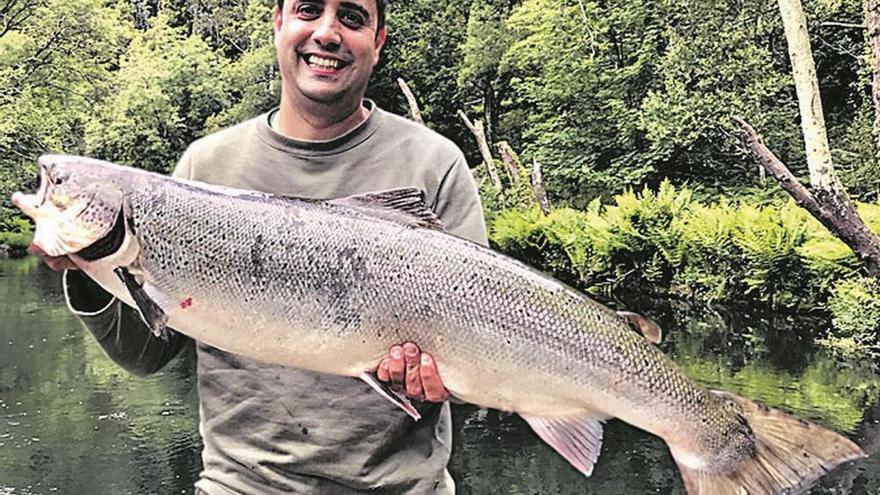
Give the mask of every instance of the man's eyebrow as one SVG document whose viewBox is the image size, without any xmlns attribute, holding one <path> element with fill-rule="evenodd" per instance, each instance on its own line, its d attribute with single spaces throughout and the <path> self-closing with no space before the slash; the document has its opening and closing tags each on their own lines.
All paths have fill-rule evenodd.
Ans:
<svg viewBox="0 0 880 495">
<path fill-rule="evenodd" d="M 343 2 L 339 3 L 342 7 L 358 11 L 363 15 L 366 20 L 370 20 L 370 16 L 368 10 L 362 6 L 356 3 L 348 2 Z"/>
</svg>

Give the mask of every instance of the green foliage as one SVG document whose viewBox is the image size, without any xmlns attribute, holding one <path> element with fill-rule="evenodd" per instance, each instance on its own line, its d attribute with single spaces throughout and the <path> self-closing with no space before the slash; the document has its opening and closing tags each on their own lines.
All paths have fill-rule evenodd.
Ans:
<svg viewBox="0 0 880 495">
<path fill-rule="evenodd" d="M 592 198 L 669 178 L 675 183 L 694 182 L 713 188 L 752 186 L 758 180 L 754 163 L 732 136 L 731 115 L 741 115 L 754 125 L 779 157 L 799 173 L 804 172 L 802 144 L 787 52 L 777 5 L 755 0 L 740 2 L 703 2 L 686 6 L 662 0 L 626 2 L 523 0 L 516 2 L 472 0 L 458 86 L 484 103 L 495 94 L 498 137 L 522 146 L 525 160 L 542 162 L 551 196 L 581 208 Z M 827 121 L 844 182 L 859 195 L 877 194 L 877 171 L 870 118 L 873 112 L 867 93 L 869 77 L 862 55 L 865 44 L 858 30 L 827 26 L 825 20 L 861 23 L 861 4 L 854 0 L 808 3 L 808 17 L 819 41 L 814 44 Z"/>
<path fill-rule="evenodd" d="M 248 35 L 245 50 L 237 57 L 222 68 L 222 78 L 226 86 L 230 102 L 216 114 L 207 118 L 205 125 L 205 132 L 212 132 L 254 117 L 275 107 L 280 98 L 280 83 L 272 38 L 271 11 L 275 2 L 270 0 L 249 1 L 246 9 L 244 25 L 239 28 Z"/>
<path fill-rule="evenodd" d="M 30 222 L 18 216 L 10 216 L 4 221 L 0 222 L 0 245 L 6 245 L 14 251 L 23 253 L 30 243 L 33 235 Z"/>
<path fill-rule="evenodd" d="M 220 111 L 226 103 L 227 95 L 221 76 L 226 61 L 210 50 L 205 42 L 198 37 L 186 35 L 183 29 L 168 26 L 166 17 L 160 15 L 153 19 L 153 26 L 134 37 L 116 75 L 114 95 L 103 102 L 97 109 L 99 117 L 87 123 L 85 136 L 88 150 L 98 156 L 112 157 L 118 162 L 156 171 L 169 171 L 185 147 L 199 135 L 209 117 Z"/>
<path fill-rule="evenodd" d="M 17 14 L 5 17 L 0 25 L 0 145 L 0 219 L 6 219 L 13 211 L 8 199 L 13 191 L 29 189 L 36 171 L 34 159 L 43 152 L 65 150 L 82 153 L 84 146 L 82 137 L 84 123 L 94 118 L 94 105 L 108 95 L 115 61 L 123 49 L 128 33 L 113 6 L 97 0 L 43 0 L 27 4 L 22 0 L 12 0 L 6 5 Z"/>
<path fill-rule="evenodd" d="M 471 156 L 476 156 L 476 147 L 471 136 L 458 119 L 455 112 L 462 106 L 455 80 L 461 59 L 459 47 L 463 40 L 468 11 L 456 2 L 439 2 L 435 0 L 403 0 L 389 3 L 387 14 L 387 39 L 379 65 L 375 71 L 367 94 L 383 107 L 404 115 L 408 115 L 408 107 L 396 81 L 399 77 L 408 82 L 419 103 L 424 121 L 435 130 L 455 141 L 465 149 L 472 150 Z"/>
<path fill-rule="evenodd" d="M 546 270 L 559 279 L 575 283 L 589 274 L 583 267 L 591 257 L 591 247 L 583 235 L 584 219 L 580 212 L 566 208 L 553 210 L 548 216 L 544 216 L 536 206 L 527 210 L 511 209 L 501 211 L 492 224 L 490 240 L 498 249 L 531 265 Z"/>
<path fill-rule="evenodd" d="M 759 207 L 747 202 L 738 203 L 725 199 L 708 205 L 694 198 L 691 189 L 663 182 L 656 193 L 647 188 L 638 193 L 628 191 L 615 197 L 609 205 L 595 199 L 584 211 L 563 208 L 552 210 L 546 218 L 536 209 L 512 209 L 501 211 L 491 223 L 490 239 L 500 249 L 589 289 L 604 290 L 624 286 L 647 292 L 675 295 L 706 303 L 721 301 L 795 308 L 821 305 L 828 297 L 834 282 L 854 276 L 859 266 L 854 254 L 807 213 L 790 201 Z M 862 203 L 859 210 L 873 228 L 880 227 L 880 206 Z"/>
<path fill-rule="evenodd" d="M 850 356 L 868 353 L 874 356 L 880 355 L 880 339 L 877 334 L 880 330 L 880 283 L 876 279 L 856 277 L 837 281 L 833 287 L 832 294 L 828 301 L 827 305 L 832 315 L 834 330 L 823 342 L 837 352 L 846 356 Z"/>
<path fill-rule="evenodd" d="M 4 245 L 8 246 L 14 250 L 24 250 L 29 246 L 32 235 L 16 232 L 0 232 L 0 245 Z"/>
</svg>

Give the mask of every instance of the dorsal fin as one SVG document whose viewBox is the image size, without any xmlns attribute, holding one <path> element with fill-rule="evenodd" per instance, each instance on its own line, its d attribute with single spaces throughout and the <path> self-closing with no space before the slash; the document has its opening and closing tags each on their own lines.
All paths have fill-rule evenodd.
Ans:
<svg viewBox="0 0 880 495">
<path fill-rule="evenodd" d="M 618 311 L 617 315 L 623 318 L 630 327 L 644 336 L 646 340 L 654 344 L 659 344 L 662 339 L 662 331 L 659 326 L 648 318 L 637 313 L 626 311 Z"/>
<path fill-rule="evenodd" d="M 425 203 L 422 190 L 415 188 L 401 188 L 355 195 L 328 201 L 328 203 L 357 208 L 386 219 L 410 225 L 441 230 L 445 230 L 440 220 L 436 215 Z"/>
</svg>

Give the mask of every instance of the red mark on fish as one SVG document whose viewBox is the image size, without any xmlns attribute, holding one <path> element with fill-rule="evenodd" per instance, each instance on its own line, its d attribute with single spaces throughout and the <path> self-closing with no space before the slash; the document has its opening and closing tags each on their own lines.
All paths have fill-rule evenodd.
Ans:
<svg viewBox="0 0 880 495">
<path fill-rule="evenodd" d="M 192 304 L 192 299 L 191 297 L 187 297 L 187 298 L 181 301 L 179 305 L 180 305 L 181 309 L 185 309 L 189 308 Z"/>
</svg>

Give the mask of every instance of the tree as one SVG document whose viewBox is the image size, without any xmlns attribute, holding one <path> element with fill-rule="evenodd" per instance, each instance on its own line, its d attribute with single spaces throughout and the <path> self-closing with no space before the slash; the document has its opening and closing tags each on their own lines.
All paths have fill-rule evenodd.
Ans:
<svg viewBox="0 0 880 495">
<path fill-rule="evenodd" d="M 117 11 L 100 0 L 10 0 L 5 3 L 0 31 L 0 199 L 2 207 L 0 218 L 8 216 L 11 210 L 8 203 L 11 192 L 31 186 L 35 175 L 35 158 L 43 152 L 63 150 L 80 153 L 84 150 L 83 131 L 85 124 L 95 118 L 95 105 L 110 93 L 110 81 L 118 56 L 123 50 L 129 34 Z"/>
<path fill-rule="evenodd" d="M 227 106 L 228 91 L 221 75 L 227 62 L 196 36 L 187 36 L 182 29 L 169 26 L 163 13 L 152 19 L 153 26 L 135 36 L 115 75 L 113 96 L 100 103 L 97 109 L 98 117 L 86 124 L 86 143 L 88 152 L 117 162 L 136 166 L 150 170 L 166 172 L 172 168 L 187 145 L 202 134 L 207 119 Z"/>
<path fill-rule="evenodd" d="M 769 151 L 755 131 L 743 119 L 737 119 L 745 143 L 762 164 L 792 197 L 853 250 L 862 261 L 868 272 L 875 277 L 880 277 L 880 236 L 875 234 L 865 225 L 835 174 L 831 156 L 810 42 L 807 32 L 806 20 L 800 0 L 779 0 L 779 6 L 785 29 L 797 92 L 811 186 L 809 190 L 803 186 L 784 164 Z"/>
</svg>

